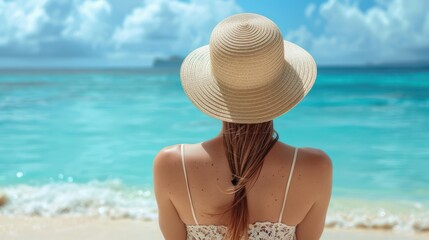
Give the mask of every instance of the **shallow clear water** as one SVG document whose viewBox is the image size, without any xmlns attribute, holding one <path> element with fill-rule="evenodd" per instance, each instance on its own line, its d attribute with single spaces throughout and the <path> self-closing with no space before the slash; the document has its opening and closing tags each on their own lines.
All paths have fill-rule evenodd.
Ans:
<svg viewBox="0 0 429 240">
<path fill-rule="evenodd" d="M 118 188 L 125 188 L 152 203 L 152 162 L 156 153 L 164 146 L 180 143 L 193 143 L 203 141 L 219 133 L 221 122 L 204 115 L 192 105 L 182 90 L 177 72 L 124 71 L 48 71 L 20 72 L 6 71 L 0 72 L 0 189 L 18 198 L 17 190 L 39 192 L 42 188 L 59 189 L 53 186 L 67 186 L 72 189 L 77 186 L 86 191 L 105 184 L 105 189 Z M 428 213 L 429 186 L 429 69 L 320 69 L 316 83 L 307 97 L 294 109 L 274 121 L 281 140 L 291 145 L 321 148 L 331 156 L 334 166 L 334 199 L 351 199 L 363 202 L 405 202 L 405 208 L 409 210 L 418 204 Z"/>
</svg>

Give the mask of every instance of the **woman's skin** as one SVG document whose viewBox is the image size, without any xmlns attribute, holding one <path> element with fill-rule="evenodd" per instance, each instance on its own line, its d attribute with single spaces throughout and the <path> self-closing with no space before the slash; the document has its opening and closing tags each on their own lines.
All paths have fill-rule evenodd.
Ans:
<svg viewBox="0 0 429 240">
<path fill-rule="evenodd" d="M 328 205 L 330 200 L 332 184 L 332 164 L 328 155 L 321 150 L 312 148 L 299 148 L 282 220 L 281 222 L 290 226 L 297 226 L 296 231 L 297 240 L 314 240 L 319 239 L 323 231 Z M 204 142 L 195 144 L 185 144 L 184 151 L 187 175 L 196 216 L 200 225 L 228 225 L 228 214 L 212 216 L 204 213 L 219 213 L 226 206 L 232 202 L 233 195 L 221 192 L 232 188 L 230 171 L 224 151 L 221 131 L 219 135 L 214 138 Z M 159 226 L 166 240 L 186 240 L 186 225 L 195 225 L 190 206 L 184 176 L 181 159 L 180 144 L 163 148 L 157 155 L 154 161 L 154 185 L 159 214 Z M 249 223 L 265 221 L 278 222 L 285 190 L 293 158 L 294 147 L 278 141 L 270 151 L 265 158 L 261 173 L 251 189 L 246 188 L 249 213 Z"/>
</svg>

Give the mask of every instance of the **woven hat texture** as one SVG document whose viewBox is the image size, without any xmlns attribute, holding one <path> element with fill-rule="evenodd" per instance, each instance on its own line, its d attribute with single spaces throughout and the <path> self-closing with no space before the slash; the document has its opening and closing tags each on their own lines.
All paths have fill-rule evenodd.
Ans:
<svg viewBox="0 0 429 240">
<path fill-rule="evenodd" d="M 261 15 L 249 13 L 243 13 L 231 16 L 218 23 L 211 33 L 209 44 L 192 51 L 183 61 L 180 71 L 182 86 L 187 96 L 196 107 L 206 114 L 222 121 L 240 123 L 259 123 L 271 120 L 287 112 L 299 103 L 308 93 L 314 84 L 317 73 L 316 63 L 313 58 L 307 51 L 295 44 L 284 40 L 279 29 L 273 21 Z"/>
</svg>

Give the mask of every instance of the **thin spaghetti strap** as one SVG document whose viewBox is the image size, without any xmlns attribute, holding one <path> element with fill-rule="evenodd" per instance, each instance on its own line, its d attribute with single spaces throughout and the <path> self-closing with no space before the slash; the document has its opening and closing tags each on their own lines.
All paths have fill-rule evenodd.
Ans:
<svg viewBox="0 0 429 240">
<path fill-rule="evenodd" d="M 196 217 L 195 213 L 191 196 L 189 187 L 187 175 L 186 170 L 184 156 L 184 144 L 181 144 L 181 153 L 182 163 L 184 174 L 187 190 L 189 200 L 193 217 L 196 224 L 196 225 L 200 225 L 199 224 Z"/>
<path fill-rule="evenodd" d="M 284 210 L 287 197 L 291 181 L 293 172 L 295 165 L 296 160 L 298 151 L 298 149 L 296 146 L 294 150 L 294 155 L 290 172 L 287 184 L 283 201 L 283 203 L 280 214 L 279 221 L 280 222 L 282 221 L 283 215 Z"/>
</svg>

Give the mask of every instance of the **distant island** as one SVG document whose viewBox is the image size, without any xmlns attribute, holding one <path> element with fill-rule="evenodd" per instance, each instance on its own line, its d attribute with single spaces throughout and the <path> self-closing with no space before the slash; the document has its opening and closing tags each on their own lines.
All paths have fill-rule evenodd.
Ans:
<svg viewBox="0 0 429 240">
<path fill-rule="evenodd" d="M 179 69 L 184 59 L 185 58 L 179 57 L 181 56 L 173 55 L 175 56 L 171 56 L 168 58 L 155 58 L 152 65 L 153 68 L 162 68 Z"/>
</svg>

